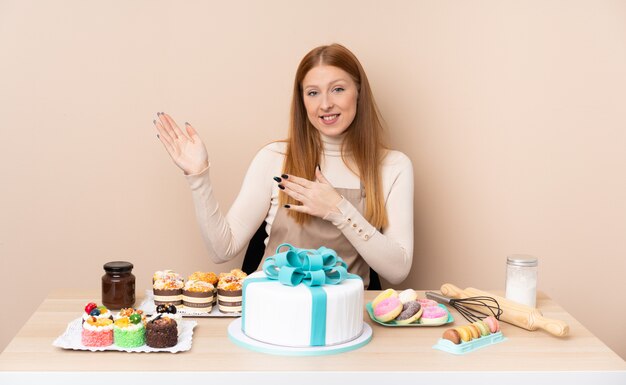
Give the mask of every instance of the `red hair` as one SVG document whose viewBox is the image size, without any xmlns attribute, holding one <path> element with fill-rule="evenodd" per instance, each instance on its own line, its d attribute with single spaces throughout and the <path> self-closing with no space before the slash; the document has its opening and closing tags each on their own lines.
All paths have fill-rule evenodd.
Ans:
<svg viewBox="0 0 626 385">
<path fill-rule="evenodd" d="M 293 89 L 289 135 L 287 142 L 287 150 L 283 167 L 285 173 L 300 176 L 311 180 L 315 180 L 315 168 L 320 162 L 323 149 L 319 132 L 309 121 L 303 99 L 302 80 L 312 68 L 322 65 L 338 67 L 349 74 L 357 85 L 358 93 L 356 115 L 347 130 L 342 149 L 342 157 L 348 168 L 351 163 L 346 161 L 346 156 L 351 156 L 358 170 L 353 170 L 360 178 L 366 192 L 365 217 L 373 226 L 380 229 L 387 225 L 387 215 L 382 190 L 381 163 L 387 148 L 384 144 L 384 131 L 380 116 L 366 75 L 360 63 L 353 53 L 339 43 L 315 48 L 302 59 L 297 69 Z M 292 211 L 288 212 L 300 225 L 308 220 L 308 214 Z M 280 204 L 299 204 L 296 200 L 281 192 Z"/>
</svg>

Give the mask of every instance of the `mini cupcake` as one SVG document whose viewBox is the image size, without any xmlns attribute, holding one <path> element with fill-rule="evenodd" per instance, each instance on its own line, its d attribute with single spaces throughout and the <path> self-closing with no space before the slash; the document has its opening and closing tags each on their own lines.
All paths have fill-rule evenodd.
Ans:
<svg viewBox="0 0 626 385">
<path fill-rule="evenodd" d="M 213 300 L 215 287 L 210 283 L 204 281 L 188 279 L 183 289 L 183 305 L 193 310 L 206 312 L 210 312 L 212 309 Z"/>
<path fill-rule="evenodd" d="M 97 306 L 97 303 L 91 302 L 85 306 L 83 315 L 82 316 L 82 324 L 89 318 L 94 317 L 97 319 L 108 319 L 113 320 L 113 316 L 111 312 L 104 306 Z"/>
<path fill-rule="evenodd" d="M 233 274 L 224 274 L 226 275 L 221 275 L 217 290 L 218 308 L 221 313 L 237 313 L 242 311 L 242 287 L 243 277 L 240 278 Z"/>
<path fill-rule="evenodd" d="M 217 275 L 213 272 L 205 272 L 195 271 L 192 275 L 188 277 L 188 280 L 196 280 L 203 281 L 209 283 L 214 286 L 212 306 L 215 306 L 217 303 L 217 286 L 219 279 Z"/>
<path fill-rule="evenodd" d="M 166 348 L 175 346 L 178 342 L 177 322 L 173 319 L 163 314 L 159 314 L 146 324 L 146 344 L 151 347 L 156 348 Z"/>
<path fill-rule="evenodd" d="M 91 347 L 103 347 L 111 345 L 113 342 L 113 321 L 108 318 L 97 318 L 94 316 L 90 316 L 82 325 L 81 340 L 83 345 Z"/>
<path fill-rule="evenodd" d="M 155 305 L 165 304 L 182 305 L 182 294 L 184 283 L 182 276 L 170 270 L 166 270 L 164 271 L 157 271 L 153 276 L 153 285 L 154 301 Z"/>
<path fill-rule="evenodd" d="M 142 321 L 142 315 L 138 313 L 133 313 L 128 316 L 118 318 L 114 323 L 113 327 L 114 341 L 115 345 L 127 348 L 132 348 L 141 346 L 145 344 L 145 329 L 144 324 Z"/>
</svg>

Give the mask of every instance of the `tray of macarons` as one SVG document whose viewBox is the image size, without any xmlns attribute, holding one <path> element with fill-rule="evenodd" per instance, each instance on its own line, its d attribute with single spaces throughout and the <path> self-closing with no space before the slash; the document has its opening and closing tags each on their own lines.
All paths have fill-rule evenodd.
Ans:
<svg viewBox="0 0 626 385">
<path fill-rule="evenodd" d="M 418 298 L 417 292 L 410 288 L 399 293 L 393 289 L 387 289 L 378 295 L 373 301 L 366 304 L 366 309 L 371 319 L 375 322 L 384 326 L 399 327 L 409 327 L 438 326 L 450 323 L 455 321 L 445 305 L 441 304 L 429 299 Z"/>
<path fill-rule="evenodd" d="M 448 329 L 443 332 L 442 336 L 433 347 L 435 349 L 458 355 L 466 354 L 477 349 L 495 344 L 506 340 L 501 331 L 498 320 L 493 316 L 489 316 L 481 320 L 478 320 L 469 324 Z"/>
</svg>

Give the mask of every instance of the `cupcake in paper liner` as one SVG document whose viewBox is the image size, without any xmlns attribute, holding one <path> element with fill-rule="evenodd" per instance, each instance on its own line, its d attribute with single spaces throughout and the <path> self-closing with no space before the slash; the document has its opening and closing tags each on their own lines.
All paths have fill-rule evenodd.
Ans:
<svg viewBox="0 0 626 385">
<path fill-rule="evenodd" d="M 183 305 L 193 311 L 211 312 L 213 304 L 215 287 L 210 283 L 200 280 L 188 279 L 183 289 Z"/>
<path fill-rule="evenodd" d="M 153 287 L 154 301 L 155 305 L 167 304 L 182 305 L 182 293 L 184 285 L 184 281 L 181 275 L 173 272 L 169 269 L 164 271 L 157 271 L 153 277 Z"/>
</svg>

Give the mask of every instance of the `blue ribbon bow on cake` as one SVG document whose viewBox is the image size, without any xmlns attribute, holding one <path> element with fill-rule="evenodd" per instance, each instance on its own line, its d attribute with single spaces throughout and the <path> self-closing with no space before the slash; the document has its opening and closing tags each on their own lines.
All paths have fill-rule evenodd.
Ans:
<svg viewBox="0 0 626 385">
<path fill-rule="evenodd" d="M 317 249 L 299 249 L 287 243 L 279 245 L 274 256 L 267 258 L 263 265 L 263 270 L 269 279 L 276 279 L 284 285 L 293 286 L 303 283 L 308 286 L 320 286 L 326 284 L 334 285 L 340 283 L 348 277 L 347 264 L 338 256 L 334 250 L 327 248 L 323 246 Z M 279 252 L 282 247 L 288 247 L 287 251 Z"/>
</svg>

